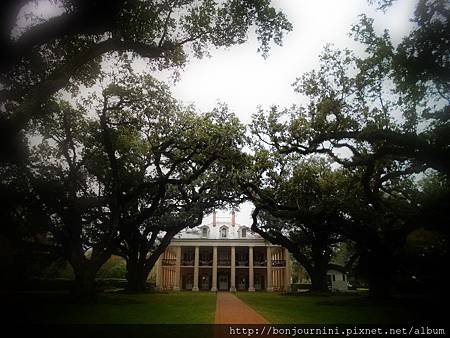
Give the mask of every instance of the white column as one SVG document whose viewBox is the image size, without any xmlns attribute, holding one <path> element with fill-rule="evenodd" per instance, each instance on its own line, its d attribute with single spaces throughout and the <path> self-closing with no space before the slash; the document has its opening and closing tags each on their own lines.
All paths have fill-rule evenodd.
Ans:
<svg viewBox="0 0 450 338">
<path fill-rule="evenodd" d="M 269 246 L 268 245 L 266 254 L 267 256 L 267 264 L 266 268 L 267 272 L 267 278 L 266 289 L 268 292 L 272 292 L 273 291 L 272 278 L 272 264 L 271 247 Z"/>
<path fill-rule="evenodd" d="M 253 253 L 253 247 L 249 247 L 249 283 L 249 287 L 248 291 L 255 291 L 254 284 L 254 278 Z"/>
<path fill-rule="evenodd" d="M 236 291 L 235 280 L 235 248 L 233 245 L 231 248 L 231 273 L 230 290 L 231 292 L 235 292 Z"/>
<path fill-rule="evenodd" d="M 166 287 L 165 270 L 164 267 L 161 271 L 162 271 L 161 286 L 162 289 L 164 290 Z"/>
<path fill-rule="evenodd" d="M 198 285 L 199 273 L 199 248 L 197 245 L 195 248 L 194 268 L 194 278 L 192 291 L 199 291 Z"/>
<path fill-rule="evenodd" d="M 180 291 L 181 287 L 180 288 L 181 270 L 181 247 L 179 246 L 175 248 L 175 253 L 176 251 L 175 258 L 176 263 L 175 266 L 174 286 L 173 289 L 175 291 Z"/>
<path fill-rule="evenodd" d="M 158 259 L 155 266 L 156 270 L 156 291 L 160 291 L 162 287 L 162 259 L 163 253 Z"/>
<path fill-rule="evenodd" d="M 215 292 L 216 290 L 217 292 L 217 246 L 214 246 L 213 249 L 213 257 L 212 276 L 212 286 L 211 291 Z"/>
<path fill-rule="evenodd" d="M 284 289 L 287 292 L 291 290 L 291 286 L 290 282 L 291 278 L 291 274 L 290 257 L 288 249 L 285 248 L 284 250 L 285 264 L 285 268 L 284 273 L 285 271 L 284 280 L 284 284 L 285 282 Z"/>
</svg>

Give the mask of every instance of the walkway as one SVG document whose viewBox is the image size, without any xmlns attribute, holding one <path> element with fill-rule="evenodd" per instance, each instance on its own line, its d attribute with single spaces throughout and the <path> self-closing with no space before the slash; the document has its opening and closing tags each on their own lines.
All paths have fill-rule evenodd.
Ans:
<svg viewBox="0 0 450 338">
<path fill-rule="evenodd" d="M 230 292 L 217 292 L 217 298 L 216 307 L 215 324 L 268 324 L 268 321 L 258 313 L 251 308 Z"/>
</svg>

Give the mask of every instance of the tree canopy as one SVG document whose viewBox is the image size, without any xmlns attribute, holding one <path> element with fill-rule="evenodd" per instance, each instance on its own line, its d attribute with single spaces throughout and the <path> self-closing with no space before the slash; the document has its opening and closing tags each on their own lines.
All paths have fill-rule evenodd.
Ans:
<svg viewBox="0 0 450 338">
<path fill-rule="evenodd" d="M 201 57 L 212 47 L 225 47 L 246 42 L 250 28 L 254 28 L 260 44 L 259 51 L 266 56 L 272 41 L 281 44 L 284 33 L 292 29 L 284 14 L 272 8 L 269 1 L 186 1 L 115 1 L 97 1 L 75 0 L 70 1 L 54 1 L 53 6 L 59 8 L 60 14 L 45 20 L 33 15 L 33 7 L 38 5 L 30 1 L 5 1 L 1 3 L 2 27 L 0 42 L 1 57 L 3 61 L 0 76 L 2 87 L 0 94 L 3 109 L 0 124 L 2 139 L 1 156 L 6 158 L 19 156 L 11 153 L 20 139 L 16 134 L 25 128 L 30 119 L 42 116 L 47 111 L 44 107 L 51 96 L 61 90 L 79 83 L 90 84 L 98 76 L 102 57 L 115 52 L 125 57 L 131 53 L 149 60 L 154 69 L 182 67 L 190 55 Z M 17 20 L 21 11 L 31 15 L 31 23 L 14 33 L 24 23 Z M 27 6 L 31 8 L 28 13 Z"/>
<path fill-rule="evenodd" d="M 269 0 L 240 1 L 60 0 L 50 2 L 55 14 L 44 18 L 35 15 L 40 2 L 6 0 L 0 4 L 1 31 L 0 36 L 0 173 L 2 233 L 15 247 L 38 248 L 69 260 L 75 272 L 77 294 L 93 294 L 95 273 L 113 253 L 126 258 L 129 290 L 142 291 L 151 268 L 177 231 L 202 224 L 203 216 L 218 206 L 235 205 L 248 198 L 254 205 L 252 230 L 273 243 L 285 246 L 310 274 L 314 290 L 326 290 L 326 270 L 339 242 L 350 242 L 357 255 L 351 258 L 367 268 L 371 295 L 389 297 L 396 272 L 414 267 L 406 263 L 411 255 L 429 255 L 443 261 L 448 255 L 450 140 L 449 4 L 444 0 L 419 0 L 412 21 L 414 29 L 397 44 L 387 30 L 377 34 L 373 19 L 363 14 L 350 33 L 365 49 L 360 53 L 327 45 L 319 57 L 319 67 L 298 77 L 292 87 L 306 102 L 287 108 L 276 106 L 255 112 L 247 136 L 244 127 L 226 105 L 219 105 L 211 111 L 199 113 L 193 106 L 183 106 L 172 97 L 168 86 L 152 77 L 157 70 L 180 71 L 192 58 L 204 58 L 211 49 L 243 44 L 254 31 L 264 58 L 272 43 L 279 44 L 292 27 L 283 13 L 275 9 Z M 373 0 L 381 10 L 387 10 L 396 0 Z M 146 73 L 137 73 L 133 61 L 146 59 Z M 432 245 L 417 248 L 427 238 Z"/>
<path fill-rule="evenodd" d="M 393 274 L 393 258 L 404 245 L 408 234 L 421 227 L 442 229 L 443 219 L 448 219 L 447 213 L 436 204 L 435 215 L 425 218 L 431 201 L 446 200 L 448 189 L 439 189 L 433 193 L 421 187 L 419 182 L 421 178 L 428 183 L 440 181 L 439 187 L 447 184 L 449 171 L 448 92 L 448 39 L 445 34 L 448 29 L 448 5 L 443 1 L 419 1 L 413 21 L 417 27 L 395 47 L 387 30 L 379 37 L 375 32 L 372 19 L 362 15 L 360 22 L 351 29 L 355 39 L 365 45 L 365 55 L 359 56 L 347 49 L 338 50 L 328 45 L 320 56 L 320 68 L 307 73 L 298 78 L 294 85 L 296 91 L 306 99 L 306 104 L 284 109 L 275 106 L 267 111 L 260 110 L 254 117 L 251 128 L 256 142 L 264 151 L 255 151 L 256 163 L 265 161 L 269 152 L 277 164 L 261 168 L 257 163 L 252 170 L 259 175 L 259 181 L 248 194 L 258 207 L 270 213 L 272 217 L 287 214 L 293 224 L 299 211 L 307 213 L 312 210 L 302 204 L 304 199 L 320 210 L 322 199 L 315 191 L 303 194 L 293 190 L 292 209 L 298 212 L 290 215 L 282 202 L 287 194 L 280 182 L 291 184 L 301 190 L 309 175 L 303 173 L 297 181 L 292 166 L 304 167 L 304 161 L 312 156 L 321 156 L 334 163 L 330 173 L 344 170 L 347 181 L 342 185 L 348 189 L 339 190 L 340 197 L 325 208 L 331 212 L 336 205 L 341 214 L 342 223 L 338 233 L 359 244 L 359 248 L 366 251 L 372 272 L 371 290 L 377 297 L 390 294 L 391 283 L 386 277 Z M 279 236 L 288 237 L 289 232 L 270 225 Z M 328 226 L 327 231 L 331 234 L 336 230 Z M 392 2 L 383 2 L 387 7 Z M 262 218 L 261 227 L 266 226 Z M 255 217 L 254 228 L 258 225 Z M 327 216 L 326 211 L 319 216 Z"/>
<path fill-rule="evenodd" d="M 222 203 L 237 201 L 238 197 L 231 183 L 238 167 L 244 128 L 225 106 L 204 114 L 198 114 L 193 108 L 180 106 L 171 96 L 166 86 L 148 75 L 138 75 L 126 73 L 119 78 L 107 79 L 105 88 L 100 93 L 94 89 L 78 105 L 65 101 L 54 101 L 45 117 L 35 122 L 34 137 L 40 140 L 31 150 L 29 165 L 25 167 L 30 196 L 37 200 L 47 225 L 42 234 L 49 233 L 56 249 L 71 263 L 81 292 L 92 292 L 93 279 L 98 269 L 114 252 L 124 256 L 129 264 L 141 262 L 143 271 L 138 275 L 141 288 L 154 264 L 173 236 L 185 227 L 199 225 L 205 213 Z M 11 179 L 21 179 L 12 175 Z"/>
</svg>

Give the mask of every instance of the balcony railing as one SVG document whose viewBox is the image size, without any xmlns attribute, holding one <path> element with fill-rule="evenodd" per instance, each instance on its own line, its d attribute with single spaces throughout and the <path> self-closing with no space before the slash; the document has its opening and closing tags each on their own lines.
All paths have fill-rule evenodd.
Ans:
<svg viewBox="0 0 450 338">
<path fill-rule="evenodd" d="M 286 260 L 272 260 L 272 266 L 275 267 L 282 267 L 286 266 Z"/>
<path fill-rule="evenodd" d="M 162 262 L 163 266 L 172 266 L 176 265 L 176 259 L 163 259 Z"/>
<path fill-rule="evenodd" d="M 212 266 L 213 261 L 211 260 L 200 260 L 199 263 L 200 266 Z"/>
<path fill-rule="evenodd" d="M 286 267 L 286 260 L 272 260 L 272 267 Z M 218 259 L 217 264 L 219 266 L 231 266 L 231 259 Z M 161 263 L 165 266 L 172 266 L 176 265 L 176 259 L 163 259 Z M 213 266 L 213 261 L 211 260 L 199 260 L 199 266 Z M 181 266 L 194 266 L 194 259 L 189 260 L 183 259 L 181 262 Z M 263 267 L 267 266 L 267 261 L 265 260 L 263 261 L 254 261 L 253 263 L 255 267 Z M 236 260 L 236 266 L 249 266 L 249 260 Z"/>
</svg>

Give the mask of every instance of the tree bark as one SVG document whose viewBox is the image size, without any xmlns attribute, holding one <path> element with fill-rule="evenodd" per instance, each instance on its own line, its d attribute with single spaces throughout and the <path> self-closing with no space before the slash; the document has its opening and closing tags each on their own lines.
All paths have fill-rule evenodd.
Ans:
<svg viewBox="0 0 450 338">
<path fill-rule="evenodd" d="M 150 271 L 146 266 L 146 260 L 141 260 L 134 258 L 136 259 L 126 259 L 126 267 L 127 271 L 126 275 L 127 283 L 127 288 L 126 288 L 128 292 L 137 293 L 145 292 L 147 288 L 146 284 Z"/>
<path fill-rule="evenodd" d="M 98 270 L 91 268 L 84 266 L 85 267 L 74 268 L 75 279 L 74 284 L 72 291 L 72 295 L 75 300 L 82 302 L 89 302 L 95 300 L 96 292 L 95 277 Z"/>
<path fill-rule="evenodd" d="M 311 281 L 311 291 L 328 291 L 327 275 L 328 265 L 330 258 L 328 254 L 329 249 L 324 249 L 320 247 L 313 248 L 312 257 L 312 264 L 311 271 L 307 271 L 310 275 Z"/>
<path fill-rule="evenodd" d="M 322 260 L 314 262 L 313 268 L 311 272 L 307 270 L 311 279 L 311 291 L 328 291 L 328 284 L 327 275 L 328 261 L 329 260 L 324 257 L 323 256 Z"/>
<path fill-rule="evenodd" d="M 111 256 L 109 252 L 102 252 L 99 256 L 94 249 L 90 260 L 86 258 L 83 252 L 70 256 L 69 262 L 73 268 L 75 276 L 74 285 L 71 291 L 72 295 L 76 301 L 85 302 L 89 302 L 95 300 L 96 292 L 96 286 L 95 279 L 98 271 Z"/>
<path fill-rule="evenodd" d="M 314 269 L 311 273 L 307 272 L 310 274 L 311 282 L 311 291 L 328 291 L 327 276 L 326 271 L 327 270 L 323 271 L 320 269 Z"/>
<path fill-rule="evenodd" d="M 126 259 L 126 267 L 127 271 L 126 275 L 127 281 L 127 290 L 130 292 L 134 292 L 138 293 L 146 291 L 146 284 L 149 274 L 159 258 L 163 253 L 170 243 L 170 242 L 174 235 L 187 226 L 183 225 L 166 232 L 166 233 L 160 243 L 155 250 L 151 251 L 151 254 L 148 256 L 150 248 L 153 246 L 156 236 L 148 242 L 147 241 L 146 237 L 142 237 L 137 241 L 132 238 L 128 239 L 128 247 L 130 248 L 125 255 L 121 255 Z M 201 216 L 194 225 L 199 225 L 202 220 Z"/>
<path fill-rule="evenodd" d="M 368 254 L 368 271 L 369 293 L 370 298 L 377 299 L 388 299 L 392 297 L 392 280 L 393 268 L 392 264 L 393 260 L 393 255 L 390 254 L 388 250 L 377 249 L 379 250 L 371 250 Z"/>
<path fill-rule="evenodd" d="M 311 291 L 328 291 L 327 276 L 328 265 L 330 258 L 329 254 L 328 256 L 329 249 L 323 249 L 322 246 L 318 247 L 313 248 L 313 252 L 310 258 L 303 254 L 299 252 L 293 253 L 294 257 L 306 270 L 311 280 Z"/>
</svg>

